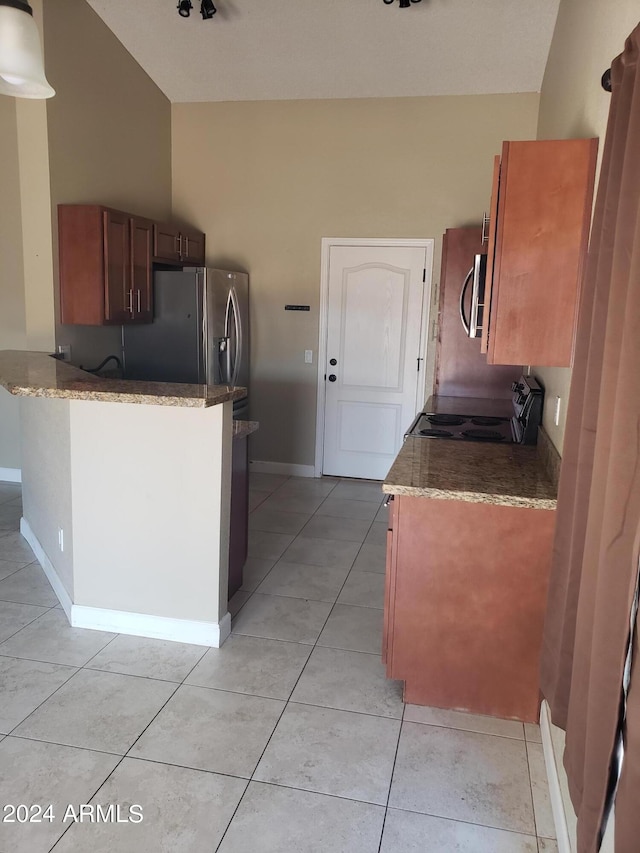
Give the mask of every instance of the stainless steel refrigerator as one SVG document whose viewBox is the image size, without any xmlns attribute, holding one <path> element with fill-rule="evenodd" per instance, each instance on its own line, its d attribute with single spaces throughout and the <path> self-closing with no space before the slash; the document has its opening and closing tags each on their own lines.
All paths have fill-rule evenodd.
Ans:
<svg viewBox="0 0 640 853">
<path fill-rule="evenodd" d="M 123 343 L 125 376 L 130 379 L 207 384 L 229 384 L 249 388 L 249 333 L 248 274 L 215 269 L 194 268 L 182 271 L 161 271 L 154 274 L 154 318 L 151 324 L 123 326 Z M 248 398 L 234 402 L 234 418 L 244 419 L 248 418 Z"/>
</svg>

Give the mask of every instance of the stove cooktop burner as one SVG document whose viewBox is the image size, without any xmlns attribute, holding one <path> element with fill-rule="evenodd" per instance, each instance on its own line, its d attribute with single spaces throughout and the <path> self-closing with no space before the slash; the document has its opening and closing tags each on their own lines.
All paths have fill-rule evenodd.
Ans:
<svg viewBox="0 0 640 853">
<path fill-rule="evenodd" d="M 496 430 L 484 429 L 470 429 L 462 431 L 461 434 L 466 438 L 474 440 L 492 442 L 497 442 L 505 440 L 505 436 Z"/>
<path fill-rule="evenodd" d="M 441 429 L 420 429 L 419 432 L 420 435 L 431 437 L 436 437 L 449 438 L 453 437 L 453 433 L 449 431 Z"/>
<path fill-rule="evenodd" d="M 431 423 L 437 426 L 456 426 L 464 424 L 467 419 L 461 416 L 444 414 L 436 414 L 432 415 L 428 415 L 427 420 Z"/>
</svg>

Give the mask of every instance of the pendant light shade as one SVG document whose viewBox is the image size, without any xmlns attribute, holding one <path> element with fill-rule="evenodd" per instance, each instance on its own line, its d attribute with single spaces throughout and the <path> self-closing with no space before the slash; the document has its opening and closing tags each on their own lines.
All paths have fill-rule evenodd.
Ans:
<svg viewBox="0 0 640 853">
<path fill-rule="evenodd" d="M 21 98 L 42 99 L 51 97 L 56 93 L 45 78 L 42 49 L 38 29 L 33 17 L 31 8 L 27 3 L 20 0 L 0 0 L 0 94 Z"/>
</svg>

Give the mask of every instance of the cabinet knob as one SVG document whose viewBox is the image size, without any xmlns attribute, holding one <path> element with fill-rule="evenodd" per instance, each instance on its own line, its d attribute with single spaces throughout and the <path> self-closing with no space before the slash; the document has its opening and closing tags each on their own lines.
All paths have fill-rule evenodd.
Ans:
<svg viewBox="0 0 640 853">
<path fill-rule="evenodd" d="M 328 378 L 330 382 L 335 382 L 337 378 L 335 374 L 330 374 Z"/>
</svg>

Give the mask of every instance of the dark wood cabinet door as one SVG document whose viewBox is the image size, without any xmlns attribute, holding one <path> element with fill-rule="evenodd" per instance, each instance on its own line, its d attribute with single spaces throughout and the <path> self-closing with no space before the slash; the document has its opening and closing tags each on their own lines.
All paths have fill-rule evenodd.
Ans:
<svg viewBox="0 0 640 853">
<path fill-rule="evenodd" d="M 123 323 L 132 316 L 131 308 L 132 296 L 131 288 L 129 218 L 126 214 L 106 209 L 103 213 L 104 267 L 104 293 L 105 321 L 112 323 Z"/>
<path fill-rule="evenodd" d="M 153 230 L 153 254 L 154 260 L 162 261 L 179 264 L 181 262 L 180 241 L 180 229 L 174 225 L 163 223 L 154 223 Z"/>
<path fill-rule="evenodd" d="M 195 230 L 187 229 L 181 229 L 181 250 L 183 262 L 188 265 L 200 266 L 204 266 L 205 262 L 205 235 Z"/>
<path fill-rule="evenodd" d="M 135 217 L 130 219 L 131 271 L 131 283 L 133 310 L 132 321 L 148 323 L 153 321 L 153 276 L 152 263 L 153 241 L 153 221 Z"/>
</svg>

